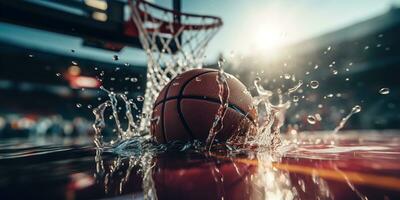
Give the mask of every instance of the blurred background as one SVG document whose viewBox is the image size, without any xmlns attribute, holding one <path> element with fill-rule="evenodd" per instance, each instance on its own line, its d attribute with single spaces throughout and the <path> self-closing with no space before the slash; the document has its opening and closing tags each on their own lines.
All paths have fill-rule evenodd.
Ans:
<svg viewBox="0 0 400 200">
<path fill-rule="evenodd" d="M 255 94 L 253 83 L 257 76 L 261 78 L 264 88 L 272 90 L 286 90 L 302 80 L 303 86 L 291 96 L 292 106 L 286 114 L 286 127 L 295 127 L 300 131 L 333 130 L 355 105 L 361 105 L 362 111 L 351 117 L 345 129 L 400 129 L 399 79 L 400 53 L 400 2 L 391 0 L 318 1 L 260 0 L 248 1 L 208 0 L 202 1 L 186 0 L 179 3 L 180 11 L 219 16 L 224 22 L 223 27 L 211 41 L 207 49 L 205 61 L 205 67 L 215 67 L 218 59 L 225 58 L 224 69 L 239 78 Z M 124 34 L 124 26 L 130 15 L 125 0 L 104 1 L 100 0 L 36 0 L 19 2 L 0 0 L 0 138 L 31 137 L 54 135 L 73 137 L 93 134 L 91 126 L 95 119 L 91 110 L 107 99 L 107 94 L 99 89 L 101 85 L 110 90 L 127 94 L 141 108 L 141 101 L 138 97 L 143 96 L 146 82 L 147 59 L 138 39 Z M 166 1 L 152 1 L 164 7 L 175 8 L 179 4 Z M 317 119 L 315 123 L 310 123 L 306 120 L 310 114 Z"/>
</svg>

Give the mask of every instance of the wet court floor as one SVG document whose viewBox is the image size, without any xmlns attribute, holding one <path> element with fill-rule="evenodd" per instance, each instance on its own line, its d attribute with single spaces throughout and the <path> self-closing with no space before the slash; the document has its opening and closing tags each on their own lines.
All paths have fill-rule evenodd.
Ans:
<svg viewBox="0 0 400 200">
<path fill-rule="evenodd" d="M 134 156 L 119 155 L 115 153 L 97 151 L 89 138 L 82 138 L 70 140 L 49 139 L 41 140 L 5 140 L 0 143 L 0 199 L 144 199 L 145 194 L 148 198 L 169 199 L 371 199 L 400 199 L 400 138 L 394 133 L 381 133 L 359 132 L 360 133 L 340 134 L 333 144 L 329 135 L 314 134 L 310 136 L 296 138 L 297 145 L 291 145 L 279 154 L 272 156 L 268 153 L 243 152 L 228 156 L 224 153 L 202 153 L 186 152 L 165 153 L 153 156 L 139 158 Z"/>
</svg>

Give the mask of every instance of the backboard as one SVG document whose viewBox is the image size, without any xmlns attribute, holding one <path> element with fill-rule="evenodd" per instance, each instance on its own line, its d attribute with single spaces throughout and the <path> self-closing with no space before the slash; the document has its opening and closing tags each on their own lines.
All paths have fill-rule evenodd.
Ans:
<svg viewBox="0 0 400 200">
<path fill-rule="evenodd" d="M 139 40 L 138 35 L 131 31 L 129 34 L 125 31 L 126 25 L 129 21 L 131 14 L 128 4 L 129 0 L 113 0 L 109 1 L 101 0 L 84 0 L 80 1 L 62 0 L 47 1 L 45 0 L 37 0 L 35 1 L 0 1 L 0 21 L 64 34 L 82 37 L 85 45 L 117 51 L 121 50 L 125 46 L 141 48 L 141 44 Z M 181 7 L 180 0 L 170 0 L 166 1 L 158 2 L 170 9 L 180 12 Z"/>
</svg>

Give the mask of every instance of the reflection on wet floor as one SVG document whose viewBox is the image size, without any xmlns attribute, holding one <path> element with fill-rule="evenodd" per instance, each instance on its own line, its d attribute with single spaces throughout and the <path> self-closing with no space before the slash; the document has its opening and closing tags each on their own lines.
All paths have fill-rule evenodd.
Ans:
<svg viewBox="0 0 400 200">
<path fill-rule="evenodd" d="M 26 145 L 20 146 L 14 142 L 7 145 L 5 141 L 0 145 L 7 149 L 0 151 L 0 199 L 21 199 L 25 198 L 42 199 L 205 199 L 400 199 L 400 141 L 391 135 L 357 134 L 355 135 L 340 135 L 333 146 L 325 137 L 315 137 L 321 140 L 317 143 L 310 137 L 278 154 L 272 155 L 267 152 L 236 152 L 235 154 L 223 152 L 205 153 L 193 151 L 135 155 L 123 154 L 96 149 L 90 145 L 64 142 L 64 145 Z"/>
</svg>

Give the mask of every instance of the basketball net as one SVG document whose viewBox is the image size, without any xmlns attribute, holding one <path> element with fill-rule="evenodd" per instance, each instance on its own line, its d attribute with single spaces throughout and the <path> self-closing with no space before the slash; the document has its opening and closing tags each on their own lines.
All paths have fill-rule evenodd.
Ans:
<svg viewBox="0 0 400 200">
<path fill-rule="evenodd" d="M 201 68 L 204 57 L 205 49 L 211 39 L 216 33 L 222 25 L 222 20 L 218 17 L 198 15 L 178 12 L 173 10 L 166 9 L 142 0 L 130 1 L 132 11 L 132 21 L 136 24 L 139 34 L 140 41 L 147 55 L 148 61 L 147 80 L 141 119 L 140 126 L 140 131 L 146 130 L 152 120 L 151 115 L 153 108 L 153 104 L 163 87 L 172 79 L 179 74 L 185 71 L 196 68 Z"/>
</svg>

